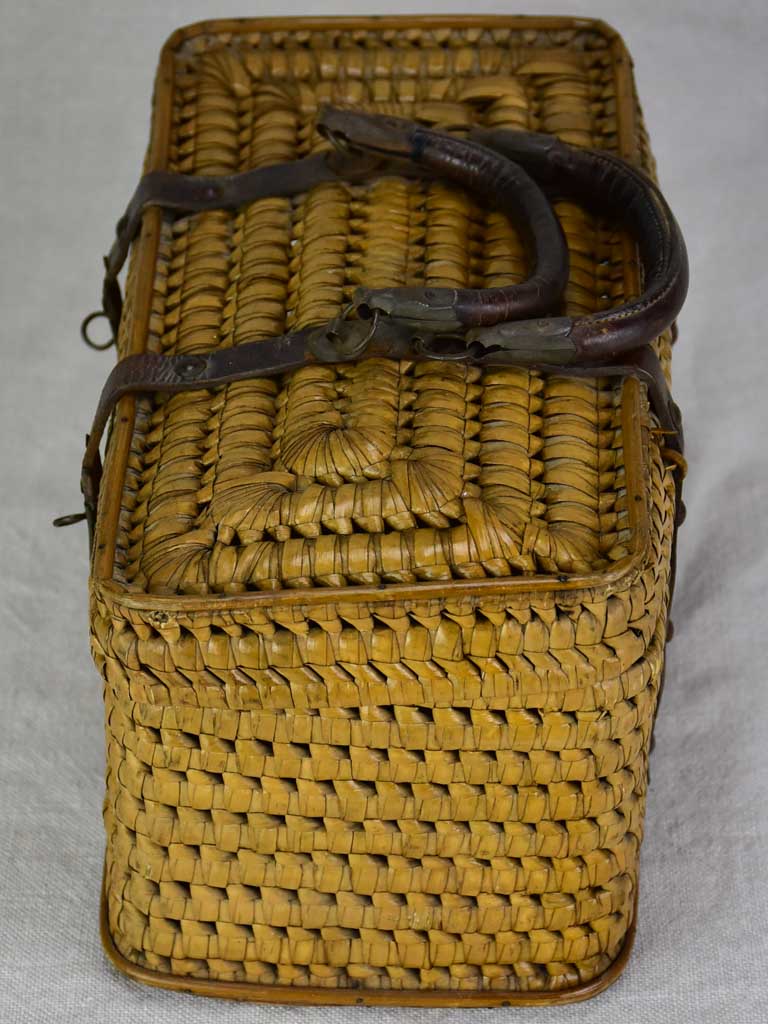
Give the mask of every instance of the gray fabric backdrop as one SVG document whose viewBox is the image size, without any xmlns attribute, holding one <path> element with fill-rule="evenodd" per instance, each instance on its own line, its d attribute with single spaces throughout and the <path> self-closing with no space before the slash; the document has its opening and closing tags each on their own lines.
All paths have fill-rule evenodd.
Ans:
<svg viewBox="0 0 768 1024">
<path fill-rule="evenodd" d="M 160 45 L 175 26 L 205 17 L 235 14 L 330 14 L 344 5 L 284 2 L 255 8 L 202 0 L 53 2 L 4 0 L 0 41 L 0 331 L 2 336 L 0 665 L 0 1022 L 289 1022 L 297 1010 L 221 1003 L 143 988 L 119 976 L 102 956 L 97 933 L 97 905 L 103 845 L 100 815 L 103 747 L 100 687 L 87 650 L 86 529 L 51 530 L 50 517 L 78 509 L 78 464 L 85 430 L 112 356 L 89 353 L 77 340 L 77 321 L 98 299 L 100 255 L 138 175 L 146 142 L 152 77 Z M 664 187 L 687 235 L 694 274 L 675 362 L 676 394 L 685 413 L 690 468 L 675 614 L 678 635 L 669 650 L 668 678 L 653 760 L 636 948 L 621 981 L 591 1003 L 566 1008 L 462 1011 L 306 1009 L 309 1021 L 445 1020 L 446 1024 L 513 1017 L 526 1022 L 710 1022 L 742 1024 L 768 1020 L 766 852 L 766 583 L 768 527 L 765 437 L 768 429 L 763 317 L 767 297 L 766 168 L 768 14 L 761 0 L 726 5 L 692 1 L 528 2 L 526 11 L 601 16 L 622 31 L 631 51 Z M 362 13 L 382 11 L 381 3 L 359 0 L 351 8 Z M 443 0 L 433 9 L 458 12 L 470 5 Z M 386 9 L 429 11 L 434 5 L 413 2 Z M 482 9 L 504 13 L 507 6 L 485 0 Z"/>
</svg>

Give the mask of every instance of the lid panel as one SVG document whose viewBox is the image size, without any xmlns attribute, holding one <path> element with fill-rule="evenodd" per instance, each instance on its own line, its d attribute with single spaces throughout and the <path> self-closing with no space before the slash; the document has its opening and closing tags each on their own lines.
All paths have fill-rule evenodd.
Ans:
<svg viewBox="0 0 768 1024">
<path fill-rule="evenodd" d="M 425 582 L 545 574 L 600 573 L 627 555 L 632 538 L 626 509 L 621 382 L 547 377 L 531 371 L 377 360 L 352 365 L 309 367 L 277 379 L 238 382 L 220 390 L 139 400 L 118 536 L 115 578 L 133 588 L 158 593 L 199 593 Z M 442 29 L 419 34 L 417 46 L 391 29 L 194 35 L 175 50 L 171 124 L 168 129 L 169 169 L 196 174 L 222 174 L 306 156 L 325 145 L 313 128 L 319 107 L 326 102 L 411 117 L 456 132 L 475 124 L 556 132 L 569 143 L 617 148 L 614 66 L 607 40 L 593 30 Z M 217 211 L 163 220 L 154 281 L 148 347 L 156 352 L 195 353 L 265 338 L 337 316 L 358 285 L 504 286 L 526 277 L 526 258 L 519 236 L 507 219 L 446 184 L 385 177 L 360 184 L 326 183 L 299 197 L 259 200 L 236 212 Z M 629 279 L 621 233 L 577 205 L 556 203 L 570 249 L 572 270 L 564 310 L 574 316 L 619 304 Z"/>
</svg>

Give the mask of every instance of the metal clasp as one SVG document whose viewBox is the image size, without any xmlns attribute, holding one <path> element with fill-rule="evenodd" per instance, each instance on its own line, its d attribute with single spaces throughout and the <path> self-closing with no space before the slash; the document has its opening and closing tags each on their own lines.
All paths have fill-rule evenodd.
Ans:
<svg viewBox="0 0 768 1024">
<path fill-rule="evenodd" d="M 379 326 L 379 317 L 376 312 L 369 320 L 350 320 L 349 317 L 356 307 L 350 302 L 339 315 L 327 324 L 317 328 L 307 342 L 307 349 L 321 362 L 349 362 L 361 357 L 372 342 Z"/>
</svg>

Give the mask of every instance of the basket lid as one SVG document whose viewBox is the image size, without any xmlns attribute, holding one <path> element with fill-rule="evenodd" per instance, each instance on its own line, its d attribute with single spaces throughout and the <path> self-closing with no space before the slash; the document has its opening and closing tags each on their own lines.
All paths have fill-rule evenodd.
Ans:
<svg viewBox="0 0 768 1024">
<path fill-rule="evenodd" d="M 242 381 L 218 390 L 138 400 L 116 534 L 114 578 L 131 589 L 155 593 L 198 594 L 546 577 L 558 580 L 613 571 L 635 551 L 639 525 L 627 499 L 627 464 L 641 455 L 641 406 L 620 381 L 556 377 L 514 368 L 481 371 L 471 366 L 369 359 L 356 364 L 306 367 L 278 379 Z M 224 174 L 308 155 L 323 143 L 313 130 L 317 110 L 326 102 L 403 115 L 451 130 L 477 124 L 555 132 L 571 143 L 617 148 L 616 74 L 610 39 L 592 26 L 559 31 L 512 26 L 501 28 L 437 27 L 412 46 L 405 35 L 373 27 L 345 32 L 191 32 L 168 44 L 159 75 L 149 165 L 192 174 Z M 512 224 L 451 186 L 390 176 L 355 184 L 323 183 L 301 197 L 261 199 L 235 212 L 215 211 L 182 217 L 150 211 L 133 258 L 119 343 L 120 352 L 199 353 L 272 336 L 337 316 L 357 285 L 503 286 L 525 278 L 525 252 Z M 618 304 L 638 283 L 624 235 L 577 205 L 557 203 L 572 265 L 566 310 L 571 316 Z"/>
</svg>

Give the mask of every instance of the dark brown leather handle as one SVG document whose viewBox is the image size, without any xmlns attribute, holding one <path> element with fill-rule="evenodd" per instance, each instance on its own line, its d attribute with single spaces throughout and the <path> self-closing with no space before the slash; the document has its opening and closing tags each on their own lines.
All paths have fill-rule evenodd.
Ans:
<svg viewBox="0 0 768 1024">
<path fill-rule="evenodd" d="M 484 205 L 503 211 L 520 227 L 531 254 L 532 272 L 526 281 L 505 287 L 475 289 L 434 287 L 358 289 L 355 301 L 359 311 L 377 311 L 431 332 L 453 332 L 467 326 L 483 326 L 511 320 L 522 320 L 558 311 L 568 278 L 569 256 L 561 226 L 537 182 L 525 169 L 502 154 L 474 141 L 431 130 L 407 120 L 327 107 L 321 112 L 317 128 L 339 147 L 366 155 L 406 161 L 426 175 L 450 181 L 482 199 Z"/>
<path fill-rule="evenodd" d="M 679 226 L 661 191 L 641 170 L 621 158 L 603 150 L 582 149 L 565 143 L 550 135 L 502 130 L 475 130 L 472 137 L 523 165 L 550 196 L 576 200 L 598 214 L 612 217 L 629 228 L 637 241 L 644 270 L 644 291 L 640 297 L 610 310 L 572 319 L 569 336 L 579 357 L 612 356 L 650 343 L 675 321 L 687 294 L 689 275 L 686 246 Z"/>
<path fill-rule="evenodd" d="M 146 206 L 157 204 L 169 209 L 189 211 L 236 207 L 267 195 L 292 195 L 339 176 L 367 176 L 384 161 L 397 162 L 400 170 L 446 177 L 515 217 L 528 237 L 536 262 L 530 279 L 515 286 L 491 289 L 402 288 L 357 290 L 356 303 L 363 314 L 376 311 L 433 332 L 507 324 L 554 311 L 567 281 L 568 255 L 561 229 L 539 186 L 580 201 L 627 223 L 638 240 L 646 277 L 643 295 L 614 309 L 584 317 L 562 318 L 537 323 L 537 341 L 556 347 L 563 362 L 613 356 L 649 343 L 674 321 L 684 301 L 688 283 L 687 251 L 678 225 L 660 190 L 640 170 L 613 154 L 569 146 L 552 136 L 525 132 L 476 130 L 468 142 L 405 120 L 326 107 L 317 125 L 341 151 L 230 176 L 200 177 L 152 172 L 143 178 L 118 226 L 117 236 L 106 262 L 102 308 L 116 334 L 123 305 L 117 278 Z M 507 328 L 507 342 L 521 332 Z M 87 325 L 94 314 L 82 325 L 88 343 Z"/>
<path fill-rule="evenodd" d="M 385 153 L 338 150 L 297 161 L 268 166 L 233 175 L 214 177 L 184 175 L 161 171 L 149 172 L 143 177 L 116 228 L 116 238 L 105 261 L 101 311 L 88 315 L 80 328 L 85 342 L 97 349 L 109 346 L 93 343 L 87 330 L 95 316 L 106 315 L 116 339 L 122 312 L 122 298 L 118 277 L 146 209 L 152 205 L 179 212 L 198 212 L 215 209 L 234 209 L 260 198 L 297 195 L 326 180 L 358 180 L 395 166 L 398 173 L 440 176 L 453 180 L 515 218 L 536 260 L 529 280 L 506 288 L 450 291 L 450 304 L 431 303 L 428 327 L 435 330 L 459 327 L 454 306 L 469 305 L 476 311 L 474 323 L 493 323 L 503 318 L 533 316 L 555 311 L 568 280 L 569 255 L 560 224 L 542 191 L 526 172 L 505 157 L 470 142 L 439 133 L 431 133 L 440 143 L 432 160 L 414 151 Z M 414 289 L 397 289 L 401 307 L 399 319 L 405 319 L 405 306 L 412 298 Z M 319 126 L 336 141 L 321 118 Z M 418 296 L 430 295 L 431 289 L 418 289 Z M 376 115 L 363 115 L 371 121 Z"/>
<path fill-rule="evenodd" d="M 327 108 L 319 119 L 325 133 L 338 144 L 364 153 L 408 160 L 471 190 L 483 187 L 490 202 L 511 213 L 518 194 L 533 206 L 535 196 L 528 187 L 528 173 L 539 186 L 545 186 L 558 195 L 574 198 L 625 222 L 637 236 L 645 271 L 645 291 L 639 298 L 606 312 L 575 318 L 555 318 L 548 333 L 546 321 L 540 321 L 536 329 L 537 338 L 559 348 L 564 359 L 570 350 L 572 361 L 611 357 L 649 343 L 673 323 L 684 301 L 688 284 L 687 254 L 679 226 L 658 187 L 632 164 L 602 150 L 581 149 L 559 141 L 555 136 L 513 131 L 476 130 L 471 133 L 470 143 L 400 118 Z M 359 289 L 358 306 L 405 320 L 424 329 L 467 327 L 472 328 L 513 323 L 539 314 L 535 297 L 525 292 L 525 284 L 511 289 Z M 498 164 L 499 153 L 512 160 L 510 164 Z M 539 281 L 538 266 L 529 284 Z M 522 345 L 529 341 L 523 325 Z"/>
</svg>

